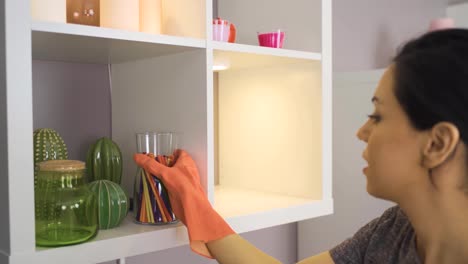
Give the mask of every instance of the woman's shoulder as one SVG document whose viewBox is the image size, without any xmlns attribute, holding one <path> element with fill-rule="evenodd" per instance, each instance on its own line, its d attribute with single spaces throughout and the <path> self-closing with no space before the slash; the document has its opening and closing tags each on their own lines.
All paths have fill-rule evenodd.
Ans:
<svg viewBox="0 0 468 264">
<path fill-rule="evenodd" d="M 407 216 L 404 213 L 399 206 L 394 206 L 385 210 L 382 215 L 374 219 L 360 229 L 357 233 L 362 232 L 369 234 L 373 234 L 382 232 L 383 233 L 395 228 L 399 229 L 403 225 L 408 225 L 409 223 Z"/>
<path fill-rule="evenodd" d="M 367 259 L 382 260 L 386 259 L 389 262 L 377 262 L 380 263 L 419 263 L 415 248 L 415 235 L 414 230 L 407 216 L 399 206 L 395 206 L 388 209 L 379 217 L 376 225 L 369 239 L 369 243 L 366 251 Z"/>
<path fill-rule="evenodd" d="M 405 222 L 409 222 L 408 218 L 406 215 L 398 205 L 397 205 L 387 209 L 378 219 L 382 222 L 383 222 L 396 221 L 394 220 Z"/>
<path fill-rule="evenodd" d="M 411 233 L 413 230 L 412 226 L 407 216 L 399 206 L 393 206 L 385 211 L 381 216 L 375 219 L 369 223 L 370 226 L 373 230 L 373 235 L 378 237 L 383 236 L 387 236 L 392 233 L 397 233 L 401 235 L 401 232 L 404 231 Z"/>
<path fill-rule="evenodd" d="M 414 241 L 414 231 L 405 213 L 397 205 L 388 209 L 379 217 L 373 220 L 364 226 L 351 238 L 345 241 L 331 250 L 330 253 L 335 262 L 339 264 L 344 263 L 418 263 L 415 258 Z M 406 260 L 412 260 L 409 262 Z"/>
<path fill-rule="evenodd" d="M 399 216 L 404 217 L 406 216 L 402 210 L 401 210 L 400 206 L 396 205 L 394 206 L 389 208 L 385 210 L 381 216 L 381 218 L 388 218 L 395 217 Z"/>
</svg>

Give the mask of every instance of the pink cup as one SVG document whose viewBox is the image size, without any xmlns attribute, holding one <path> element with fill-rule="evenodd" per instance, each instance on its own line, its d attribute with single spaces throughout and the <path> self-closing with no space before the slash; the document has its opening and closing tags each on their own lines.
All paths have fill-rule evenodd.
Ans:
<svg viewBox="0 0 468 264">
<path fill-rule="evenodd" d="M 283 47 L 284 40 L 285 36 L 285 32 L 278 30 L 278 31 L 262 33 L 258 33 L 258 37 L 259 45 L 264 47 L 281 48 Z"/>
<path fill-rule="evenodd" d="M 223 19 L 218 18 L 213 20 L 212 28 L 213 32 L 213 40 L 217 41 L 228 42 L 230 34 L 230 24 L 227 20 L 223 20 Z"/>
</svg>

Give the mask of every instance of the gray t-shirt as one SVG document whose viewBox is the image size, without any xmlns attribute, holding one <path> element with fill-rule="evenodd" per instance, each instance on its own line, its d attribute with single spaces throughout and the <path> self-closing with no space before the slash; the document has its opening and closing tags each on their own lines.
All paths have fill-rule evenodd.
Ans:
<svg viewBox="0 0 468 264">
<path fill-rule="evenodd" d="M 372 221 L 360 229 L 353 237 L 348 239 L 334 248 L 330 252 L 332 258 L 336 264 L 369 264 L 373 263 L 378 264 L 420 264 L 421 262 L 416 251 L 415 233 L 413 228 L 407 217 L 399 207 L 396 206 L 389 209 L 380 217 Z"/>
</svg>

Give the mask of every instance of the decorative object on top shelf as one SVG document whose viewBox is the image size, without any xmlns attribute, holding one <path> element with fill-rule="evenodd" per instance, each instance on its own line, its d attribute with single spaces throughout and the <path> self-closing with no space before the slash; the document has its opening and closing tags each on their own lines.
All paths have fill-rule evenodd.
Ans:
<svg viewBox="0 0 468 264">
<path fill-rule="evenodd" d="M 135 0 L 100 0 L 100 26 L 103 27 L 133 31 L 139 31 L 139 12 L 140 10 L 139 5 L 139 1 Z"/>
<path fill-rule="evenodd" d="M 206 16 L 205 18 L 206 10 L 206 0 L 164 0 L 162 3 L 162 11 L 161 15 L 162 19 L 162 33 L 166 35 L 194 38 L 204 39 L 206 35 Z"/>
<path fill-rule="evenodd" d="M 455 22 L 453 18 L 443 17 L 445 18 L 439 18 L 431 20 L 429 27 L 429 31 L 433 31 L 447 29 L 455 27 Z"/>
<path fill-rule="evenodd" d="M 141 32 L 149 33 L 154 34 L 161 34 L 162 22 L 161 13 L 162 5 L 161 0 L 139 0 L 139 28 Z"/>
<path fill-rule="evenodd" d="M 100 0 L 66 0 L 66 13 L 67 23 L 80 24 L 94 26 L 100 26 Z"/>
<path fill-rule="evenodd" d="M 92 144 L 89 149 L 87 155 L 86 165 L 89 182 L 97 180 L 109 180 L 119 184 L 121 183 L 122 171 L 123 167 L 121 150 L 117 144 L 107 137 L 99 138 L 94 144 Z"/>
<path fill-rule="evenodd" d="M 213 40 L 218 41 L 234 43 L 236 38 L 236 28 L 234 24 L 226 20 L 224 20 L 218 17 L 219 18 L 213 19 L 212 25 L 213 33 Z"/>
<path fill-rule="evenodd" d="M 66 23 L 66 2 L 63 0 L 31 0 L 31 17 L 35 20 L 46 21 L 53 22 Z"/>
<path fill-rule="evenodd" d="M 260 32 L 257 33 L 258 37 L 259 45 L 265 47 L 278 48 L 282 48 L 284 43 L 285 33 L 284 31 L 278 30 L 277 31 L 267 32 L 264 33 Z"/>
<path fill-rule="evenodd" d="M 75 244 L 83 242 L 95 236 L 97 232 L 97 208 L 96 197 L 90 190 L 86 183 L 85 172 L 85 163 L 80 161 L 72 160 L 53 160 L 39 163 L 38 179 L 35 191 L 35 220 L 36 242 L 37 246 L 61 246 Z"/>
<path fill-rule="evenodd" d="M 95 194 L 97 198 L 98 210 L 98 219 L 99 229 L 108 229 L 113 228 L 118 226 L 126 216 L 128 212 L 129 206 L 129 201 L 127 196 L 122 188 L 118 184 L 108 180 L 97 180 L 89 184 L 90 189 Z"/>
<path fill-rule="evenodd" d="M 64 160 L 68 159 L 68 152 L 67 147 L 64 141 L 60 135 L 54 129 L 48 128 L 43 128 L 39 129 L 36 129 L 33 134 L 34 152 L 34 185 L 35 187 L 37 182 L 38 164 L 40 162 L 50 160 Z"/>
<path fill-rule="evenodd" d="M 133 206 L 135 221 L 136 223 L 157 225 L 177 223 L 178 221 L 173 213 L 169 198 L 169 194 L 163 184 L 155 175 L 151 175 L 150 173 L 139 167 L 134 182 Z M 144 153 L 166 166 L 172 166 L 174 159 L 173 153 L 177 147 L 176 134 L 169 132 L 165 133 L 149 132 L 137 134 L 137 152 Z"/>
</svg>

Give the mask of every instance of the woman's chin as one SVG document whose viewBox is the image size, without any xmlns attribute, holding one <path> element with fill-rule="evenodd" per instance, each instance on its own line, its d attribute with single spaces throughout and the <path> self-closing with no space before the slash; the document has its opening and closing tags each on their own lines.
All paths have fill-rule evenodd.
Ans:
<svg viewBox="0 0 468 264">
<path fill-rule="evenodd" d="M 394 200 L 391 195 L 390 196 L 388 192 L 385 191 L 389 190 L 386 188 L 380 189 L 373 186 L 367 182 L 367 186 L 366 189 L 369 195 L 370 195 L 376 198 L 385 200 L 390 201 L 394 201 Z"/>
</svg>

